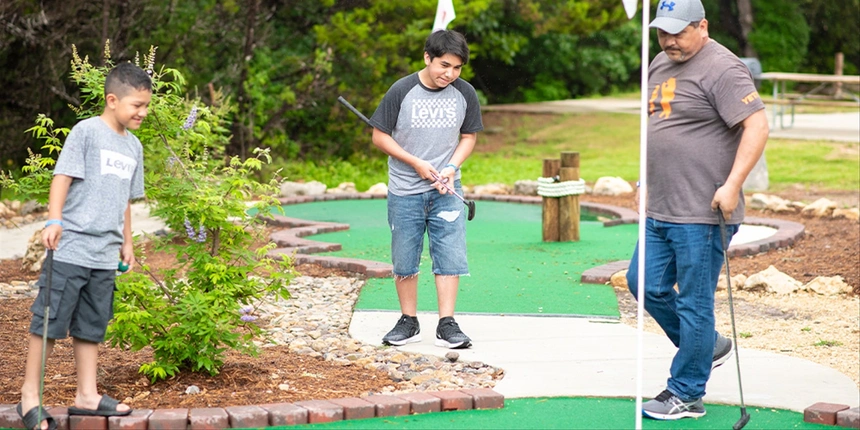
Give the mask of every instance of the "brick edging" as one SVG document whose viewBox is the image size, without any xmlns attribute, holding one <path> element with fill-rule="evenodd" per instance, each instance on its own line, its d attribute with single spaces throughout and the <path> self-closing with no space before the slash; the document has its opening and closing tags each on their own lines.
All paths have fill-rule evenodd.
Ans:
<svg viewBox="0 0 860 430">
<path fill-rule="evenodd" d="M 729 246 L 728 253 L 729 257 L 748 256 L 766 252 L 770 250 L 792 246 L 795 242 L 803 236 L 805 228 L 802 224 L 787 220 L 757 217 L 746 217 L 743 224 L 771 227 L 777 230 L 773 235 L 753 242 Z M 628 268 L 629 260 L 620 260 L 585 270 L 581 276 L 581 283 L 598 284 L 605 284 L 609 282 L 612 275 Z"/>
<path fill-rule="evenodd" d="M 331 422 L 353 419 L 400 416 L 436 412 L 479 409 L 499 409 L 504 407 L 504 396 L 489 388 L 450 390 L 434 392 L 416 392 L 393 395 L 372 394 L 367 396 L 325 400 L 314 400 L 286 403 L 210 408 L 136 409 L 126 417 L 69 416 L 66 407 L 45 407 L 58 424 L 58 429 L 82 430 L 135 429 L 175 429 L 254 428 Z M 23 428 L 23 420 L 17 415 L 16 405 L 0 405 L 0 428 Z"/>
</svg>

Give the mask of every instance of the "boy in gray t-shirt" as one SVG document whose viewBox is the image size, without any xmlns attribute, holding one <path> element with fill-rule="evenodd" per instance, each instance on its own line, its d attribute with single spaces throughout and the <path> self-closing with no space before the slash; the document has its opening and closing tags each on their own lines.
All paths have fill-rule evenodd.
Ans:
<svg viewBox="0 0 860 430">
<path fill-rule="evenodd" d="M 106 395 L 98 395 L 96 379 L 98 344 L 104 341 L 106 327 L 112 316 L 114 281 L 119 258 L 130 268 L 134 263 L 130 209 L 130 200 L 143 197 L 143 152 L 141 142 L 129 131 L 138 129 L 147 113 L 152 94 L 150 77 L 140 68 L 130 63 L 122 63 L 110 71 L 105 82 L 105 109 L 100 116 L 80 121 L 70 132 L 56 164 L 49 197 L 49 219 L 42 233 L 42 243 L 54 252 L 52 285 L 46 285 L 46 264 L 39 280 L 40 292 L 31 309 L 33 314 L 21 401 L 17 408 L 27 428 L 39 427 L 38 416 L 52 429 L 57 423 L 39 404 L 39 386 L 46 288 L 51 288 L 51 295 L 47 356 L 51 352 L 54 340 L 73 336 L 78 384 L 74 407 L 68 407 L 69 414 L 106 416 L 129 415 L 131 408 Z"/>
<path fill-rule="evenodd" d="M 389 156 L 388 219 L 392 234 L 392 257 L 394 277 L 402 314 L 394 328 L 382 338 L 383 343 L 396 346 L 420 341 L 420 330 L 417 315 L 417 279 L 425 232 L 429 235 L 432 266 L 437 290 L 439 317 L 436 334 L 436 345 L 449 348 L 468 348 L 472 340 L 462 332 L 453 317 L 460 276 L 469 274 L 466 255 L 464 206 L 433 175 L 450 184 L 462 194 L 459 168 L 473 150 L 477 133 L 483 129 L 477 94 L 472 86 L 459 78 L 461 68 L 468 61 L 469 49 L 464 36 L 454 31 L 440 30 L 431 34 L 425 44 L 425 68 L 399 80 L 389 89 L 370 121 L 373 128 L 373 143 Z"/>
</svg>

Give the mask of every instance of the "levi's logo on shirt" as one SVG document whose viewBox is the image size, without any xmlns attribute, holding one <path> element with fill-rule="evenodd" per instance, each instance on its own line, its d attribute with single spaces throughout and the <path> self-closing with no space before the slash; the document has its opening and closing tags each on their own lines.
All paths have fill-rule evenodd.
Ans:
<svg viewBox="0 0 860 430">
<path fill-rule="evenodd" d="M 112 174 L 117 176 L 121 179 L 126 179 L 130 180 L 136 167 L 137 163 L 134 159 L 114 151 L 102 149 L 100 152 L 101 162 L 101 175 L 107 175 Z"/>
<path fill-rule="evenodd" d="M 455 98 L 448 98 L 442 99 L 433 98 L 429 99 L 417 99 L 413 101 L 411 112 L 411 124 L 413 128 L 444 128 L 456 126 L 457 107 Z"/>
</svg>

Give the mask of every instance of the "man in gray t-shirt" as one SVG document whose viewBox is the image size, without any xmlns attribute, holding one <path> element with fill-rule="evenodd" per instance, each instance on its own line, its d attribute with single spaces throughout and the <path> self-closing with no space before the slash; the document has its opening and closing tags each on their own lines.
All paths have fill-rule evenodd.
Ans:
<svg viewBox="0 0 860 430">
<path fill-rule="evenodd" d="M 438 296 L 439 318 L 436 334 L 436 345 L 448 348 L 468 348 L 472 340 L 462 332 L 453 317 L 460 276 L 467 274 L 464 207 L 456 197 L 448 193 L 443 182 L 462 193 L 460 182 L 460 167 L 474 149 L 477 133 L 483 129 L 477 96 L 473 87 L 459 77 L 462 66 L 468 61 L 469 49 L 464 37 L 455 31 L 440 30 L 431 34 L 425 44 L 425 68 L 399 80 L 389 89 L 370 121 L 373 128 L 373 143 L 389 156 L 388 219 L 392 234 L 391 246 L 394 277 L 402 314 L 396 325 L 382 340 L 384 344 L 397 346 L 421 340 L 417 312 L 417 281 L 425 232 L 429 236 L 432 267 Z"/>
<path fill-rule="evenodd" d="M 768 125 L 763 105 L 747 68 L 735 55 L 709 37 L 707 20 L 700 0 L 660 0 L 652 26 L 657 29 L 661 51 L 649 67 L 649 111 L 647 165 L 648 173 L 646 210 L 644 306 L 678 348 L 672 363 L 666 389 L 654 399 L 643 404 L 643 415 L 657 419 L 677 419 L 705 415 L 702 399 L 711 369 L 725 362 L 733 352 L 733 342 L 715 331 L 714 295 L 723 260 L 718 211 L 726 218 L 729 238 L 736 232 L 744 213 L 742 184 L 763 152 L 768 134 Z M 627 279 L 630 290 L 636 297 L 638 289 L 638 245 L 630 262 Z"/>
</svg>

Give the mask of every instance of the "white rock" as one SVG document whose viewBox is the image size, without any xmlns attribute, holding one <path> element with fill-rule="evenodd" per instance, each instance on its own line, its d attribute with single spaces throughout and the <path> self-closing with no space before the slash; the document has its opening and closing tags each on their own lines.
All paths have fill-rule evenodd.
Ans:
<svg viewBox="0 0 860 430">
<path fill-rule="evenodd" d="M 615 196 L 633 192 L 633 187 L 626 181 L 622 178 L 618 177 L 602 177 L 598 179 L 593 188 L 592 193 L 596 195 L 602 195 Z"/>
<path fill-rule="evenodd" d="M 193 395 L 201 393 L 200 392 L 200 388 L 195 385 L 191 385 L 185 390 L 185 394 L 189 395 Z"/>
<path fill-rule="evenodd" d="M 820 198 L 804 208 L 801 212 L 802 216 L 813 217 L 829 217 L 831 214 L 837 207 L 836 203 L 826 198 Z"/>
<path fill-rule="evenodd" d="M 835 209 L 832 214 L 832 218 L 845 218 L 856 221 L 860 220 L 860 208 L 852 208 L 848 209 Z"/>
<path fill-rule="evenodd" d="M 386 184 L 384 183 L 377 183 L 370 187 L 367 191 L 367 193 L 372 194 L 387 195 L 388 193 L 388 188 Z"/>
<path fill-rule="evenodd" d="M 744 286 L 747 278 L 744 274 L 740 274 L 732 276 L 731 280 L 731 284 L 733 289 L 742 289 Z M 727 286 L 726 277 L 723 273 L 719 277 L 717 284 L 717 291 L 727 290 Z"/>
<path fill-rule="evenodd" d="M 538 182 L 534 180 L 519 180 L 515 182 L 514 187 L 513 193 L 517 195 L 535 196 L 539 194 L 537 194 L 537 190 Z"/>
<path fill-rule="evenodd" d="M 356 193 L 357 191 L 355 184 L 352 182 L 345 182 L 340 184 L 336 187 L 332 189 L 329 189 L 324 192 L 327 194 L 337 194 L 352 193 Z"/>
<path fill-rule="evenodd" d="M 779 271 L 773 266 L 769 266 L 766 270 L 752 275 L 748 277 L 743 285 L 743 290 L 760 290 L 781 295 L 789 294 L 801 289 L 803 285 L 798 281 L 784 273 Z"/>
<path fill-rule="evenodd" d="M 822 295 L 833 296 L 845 293 L 849 293 L 852 291 L 852 287 L 845 282 L 841 276 L 827 277 L 818 276 L 814 279 L 807 284 L 806 283 L 805 289 L 810 290 Z"/>
<path fill-rule="evenodd" d="M 511 189 L 508 185 L 499 183 L 490 183 L 492 184 L 481 185 L 475 186 L 474 191 L 475 194 L 496 195 L 507 195 L 511 193 Z"/>
<path fill-rule="evenodd" d="M 286 197 L 321 195 L 325 193 L 327 187 L 325 184 L 315 181 L 304 183 L 286 181 L 281 184 L 281 196 Z"/>
</svg>

